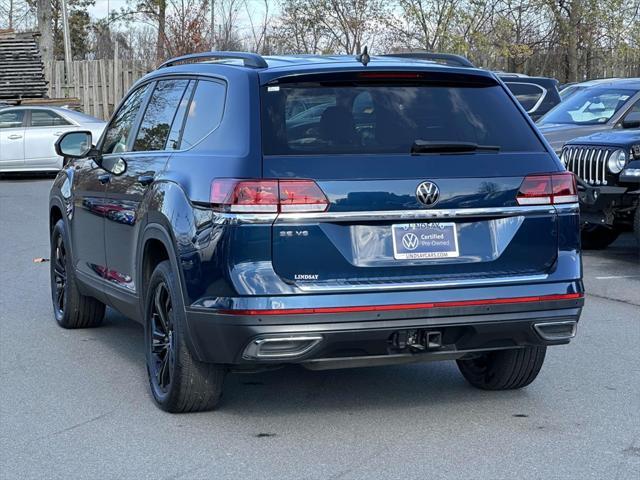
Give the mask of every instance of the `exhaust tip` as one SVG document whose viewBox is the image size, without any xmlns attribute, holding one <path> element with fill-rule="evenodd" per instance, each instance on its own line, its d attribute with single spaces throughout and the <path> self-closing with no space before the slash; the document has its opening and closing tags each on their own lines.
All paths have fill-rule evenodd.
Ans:
<svg viewBox="0 0 640 480">
<path fill-rule="evenodd" d="M 547 341 L 557 341 L 568 340 L 575 337 L 577 329 L 577 321 L 565 321 L 561 322 L 555 322 L 535 323 L 534 328 L 538 335 L 543 339 Z"/>
<path fill-rule="evenodd" d="M 308 352 L 324 339 L 321 335 L 296 335 L 294 336 L 263 337 L 254 339 L 245 349 L 243 353 L 243 358 L 248 360 L 265 359 L 290 359 L 300 357 Z"/>
</svg>

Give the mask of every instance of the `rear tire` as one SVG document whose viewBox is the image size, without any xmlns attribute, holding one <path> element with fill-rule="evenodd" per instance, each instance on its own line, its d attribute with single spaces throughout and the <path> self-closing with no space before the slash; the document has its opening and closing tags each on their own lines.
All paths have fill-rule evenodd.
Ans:
<svg viewBox="0 0 640 480">
<path fill-rule="evenodd" d="M 59 220 L 54 226 L 51 237 L 50 272 L 52 301 L 55 319 L 61 327 L 69 329 L 97 327 L 103 322 L 105 311 L 105 305 L 93 297 L 82 295 L 79 291 L 71 257 L 68 247 L 69 243 L 63 220 Z"/>
<path fill-rule="evenodd" d="M 537 376 L 543 364 L 546 352 L 546 346 L 534 346 L 523 348 L 486 352 L 475 358 L 457 360 L 458 367 L 465 379 L 474 387 L 486 390 L 503 390 L 518 389 L 529 385 Z"/>
<path fill-rule="evenodd" d="M 585 224 L 581 230 L 581 239 L 582 247 L 585 249 L 599 250 L 607 247 L 617 239 L 620 233 L 618 230 L 609 227 L 593 224 Z"/>
<path fill-rule="evenodd" d="M 218 403 L 221 396 L 224 377 L 226 372 L 225 368 L 219 365 L 200 362 L 192 356 L 186 341 L 186 320 L 178 283 L 169 261 L 163 261 L 157 265 L 151 276 L 146 294 L 145 323 L 145 343 L 147 370 L 152 395 L 157 405 L 167 412 L 180 413 L 204 411 L 213 409 Z"/>
</svg>

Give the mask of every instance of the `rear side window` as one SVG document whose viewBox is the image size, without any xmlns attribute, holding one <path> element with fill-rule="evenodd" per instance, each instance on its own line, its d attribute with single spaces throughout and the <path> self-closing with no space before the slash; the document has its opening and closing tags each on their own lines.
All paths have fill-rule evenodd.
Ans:
<svg viewBox="0 0 640 480">
<path fill-rule="evenodd" d="M 544 151 L 542 144 L 522 114 L 500 85 L 450 84 L 382 84 L 378 83 L 354 85 L 296 83 L 264 87 L 262 91 L 263 147 L 265 155 L 303 155 L 359 153 L 364 154 L 378 153 L 409 154 L 415 141 L 438 142 L 470 142 L 475 144 L 499 147 L 500 151 Z"/>
<path fill-rule="evenodd" d="M 0 129 L 7 128 L 17 128 L 22 126 L 24 114 L 23 110 L 0 112 Z"/>
<path fill-rule="evenodd" d="M 200 80 L 197 84 L 194 94 L 187 111 L 179 149 L 187 149 L 196 144 L 219 125 L 223 115 L 226 91 L 225 85 L 219 82 Z"/>
<path fill-rule="evenodd" d="M 506 84 L 516 98 L 527 112 L 530 112 L 542 98 L 545 92 L 543 88 L 535 84 L 525 83 L 518 83 L 508 82 Z"/>
<path fill-rule="evenodd" d="M 188 84 L 189 80 L 180 80 L 173 79 L 158 81 L 147 105 L 133 148 L 134 151 L 149 151 L 164 150 L 166 142 L 172 127 L 180 103 L 183 97 Z"/>
<path fill-rule="evenodd" d="M 195 87 L 196 81 L 191 81 L 187 87 L 178 107 L 168 138 L 166 148 L 168 150 L 177 150 L 180 146 L 180 139 L 183 131 L 185 115 Z"/>
<path fill-rule="evenodd" d="M 31 110 L 31 116 L 30 127 L 42 127 L 59 126 L 70 125 L 70 123 L 59 115 L 57 113 L 45 110 Z"/>
<path fill-rule="evenodd" d="M 102 154 L 118 153 L 127 151 L 127 147 L 134 122 L 139 112 L 146 93 L 150 87 L 150 83 L 139 88 L 129 95 L 110 123 L 105 134 L 102 149 Z"/>
</svg>

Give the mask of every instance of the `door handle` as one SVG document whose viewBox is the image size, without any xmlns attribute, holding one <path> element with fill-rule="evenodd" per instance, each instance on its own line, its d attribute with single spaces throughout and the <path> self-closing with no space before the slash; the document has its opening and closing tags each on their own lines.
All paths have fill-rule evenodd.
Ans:
<svg viewBox="0 0 640 480">
<path fill-rule="evenodd" d="M 7 137 L 9 139 L 20 139 L 24 137 L 21 135 L 16 134 L 12 134 Z"/>
<path fill-rule="evenodd" d="M 52 134 L 55 136 L 59 136 L 63 134 L 65 132 L 56 132 Z"/>
<path fill-rule="evenodd" d="M 111 174 L 107 173 L 106 173 L 98 176 L 98 179 L 101 184 L 105 184 L 109 183 L 111 178 Z"/>
<path fill-rule="evenodd" d="M 152 175 L 141 175 L 143 176 L 139 176 L 137 180 L 141 185 L 146 186 L 150 185 L 154 180 L 154 176 Z"/>
</svg>

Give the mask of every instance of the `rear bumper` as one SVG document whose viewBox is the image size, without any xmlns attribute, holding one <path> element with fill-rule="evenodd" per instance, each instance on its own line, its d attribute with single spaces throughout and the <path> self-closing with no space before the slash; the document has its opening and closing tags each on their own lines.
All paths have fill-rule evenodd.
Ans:
<svg viewBox="0 0 640 480">
<path fill-rule="evenodd" d="M 612 186 L 592 186 L 582 182 L 579 189 L 580 215 L 581 223 L 586 223 L 611 226 L 618 220 L 620 215 L 628 214 L 636 204 L 639 196 L 635 190 L 632 194 L 630 189 L 626 187 Z"/>
<path fill-rule="evenodd" d="M 357 311 L 341 313 L 303 313 L 287 315 L 233 314 L 205 308 L 191 308 L 186 311 L 191 348 L 201 361 L 233 365 L 239 368 L 251 369 L 286 363 L 300 363 L 313 369 L 374 365 L 457 358 L 474 352 L 537 345 L 554 345 L 568 343 L 579 319 L 584 301 L 583 297 L 569 299 L 481 305 L 419 308 L 405 310 Z M 258 358 L 247 354 L 249 346 L 267 340 L 286 338 L 317 338 L 302 354 L 284 358 Z M 405 336 L 413 331 L 423 339 L 428 334 L 438 335 L 439 345 L 416 348 L 410 347 L 402 348 L 396 342 L 399 333 Z M 502 290 L 514 287 L 474 289 L 476 298 L 511 298 L 516 295 Z M 555 286 L 556 294 L 582 293 L 582 283 L 578 281 Z M 537 324 L 552 329 L 567 326 L 567 335 L 545 335 Z M 387 294 L 378 294 L 377 303 L 381 305 L 393 303 Z M 351 302 L 362 305 L 367 295 L 351 295 Z M 322 301 L 324 305 L 334 295 L 325 295 Z M 477 290 L 485 290 L 485 297 L 479 297 Z M 537 291 L 536 295 L 550 295 L 553 293 Z M 411 292 L 416 296 L 434 292 Z M 311 298 L 306 298 L 306 306 L 313 304 Z M 456 291 L 458 297 L 468 289 Z"/>
</svg>

